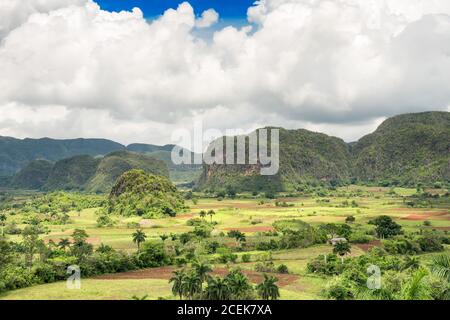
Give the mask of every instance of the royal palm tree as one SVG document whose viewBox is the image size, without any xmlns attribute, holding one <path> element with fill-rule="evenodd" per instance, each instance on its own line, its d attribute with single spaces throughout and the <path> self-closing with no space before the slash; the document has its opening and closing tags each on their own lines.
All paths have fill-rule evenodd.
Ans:
<svg viewBox="0 0 450 320">
<path fill-rule="evenodd" d="M 173 272 L 173 276 L 170 278 L 169 283 L 173 283 L 172 288 L 172 292 L 174 296 L 179 296 L 181 301 L 184 293 L 184 285 L 186 274 L 185 270 L 179 270 Z"/>
<path fill-rule="evenodd" d="M 1 232 L 2 238 L 4 235 L 4 230 L 5 222 L 7 219 L 6 215 L 4 214 L 0 214 L 0 218 Z"/>
<path fill-rule="evenodd" d="M 195 295 L 196 295 L 202 292 L 202 282 L 200 277 L 195 271 L 187 274 L 184 279 L 182 287 L 183 287 L 184 294 L 190 299 L 193 299 Z"/>
<path fill-rule="evenodd" d="M 209 264 L 197 260 L 192 263 L 192 266 L 197 275 L 200 277 L 201 282 L 203 282 L 207 279 L 208 275 L 207 274 L 212 271 L 212 269 Z"/>
<path fill-rule="evenodd" d="M 264 281 L 259 284 L 256 287 L 258 295 L 264 300 L 274 300 L 278 299 L 280 295 L 279 293 L 279 289 L 276 283 L 278 280 L 277 278 L 264 274 Z"/>
<path fill-rule="evenodd" d="M 231 296 L 231 292 L 230 287 L 227 280 L 219 277 L 210 277 L 212 278 L 208 279 L 208 284 L 206 290 L 205 288 L 205 293 L 206 299 L 211 300 L 229 300 Z"/>
<path fill-rule="evenodd" d="M 133 240 L 133 242 L 137 244 L 138 250 L 139 252 L 140 250 L 140 244 L 145 241 L 147 237 L 145 233 L 141 230 L 136 230 L 136 232 L 132 234 Z"/>
<path fill-rule="evenodd" d="M 206 213 L 210 216 L 211 222 L 212 224 L 212 218 L 214 214 L 215 216 L 215 211 L 211 210 L 210 210 Z"/>
<path fill-rule="evenodd" d="M 60 239 L 59 244 L 58 242 L 58 247 L 63 250 L 66 251 L 66 248 L 69 248 L 71 244 L 70 240 L 67 238 L 63 238 L 65 239 Z"/>
<path fill-rule="evenodd" d="M 226 277 L 227 282 L 234 299 L 246 298 L 246 294 L 250 292 L 249 291 L 253 289 L 247 277 L 239 271 L 231 271 Z"/>
</svg>

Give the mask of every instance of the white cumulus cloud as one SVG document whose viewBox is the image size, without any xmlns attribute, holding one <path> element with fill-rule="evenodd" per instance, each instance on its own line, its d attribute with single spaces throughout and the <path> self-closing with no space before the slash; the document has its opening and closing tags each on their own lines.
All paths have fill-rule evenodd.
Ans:
<svg viewBox="0 0 450 320">
<path fill-rule="evenodd" d="M 307 127 L 354 140 L 370 130 L 383 118 L 400 113 L 433 110 L 448 110 L 450 101 L 450 1 L 441 0 L 262 0 L 248 10 L 249 25 L 241 28 L 230 26 L 215 31 L 212 39 L 204 39 L 192 32 L 197 28 L 206 28 L 218 21 L 218 13 L 210 8 L 197 17 L 191 5 L 185 1 L 176 9 L 169 9 L 157 20 L 147 21 L 139 8 L 115 13 L 104 11 L 92 0 L 32 0 L 26 1 L 0 0 L 0 134 L 23 136 L 97 136 L 117 139 L 121 142 L 169 143 L 172 129 L 188 124 L 198 117 L 204 118 L 207 127 L 244 129 L 267 125 L 282 125 L 288 127 Z M 38 112 L 38 119 L 29 117 Z"/>
</svg>

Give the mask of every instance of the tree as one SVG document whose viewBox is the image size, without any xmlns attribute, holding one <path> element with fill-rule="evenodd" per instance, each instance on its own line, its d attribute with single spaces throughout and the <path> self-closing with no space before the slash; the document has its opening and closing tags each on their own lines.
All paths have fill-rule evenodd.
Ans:
<svg viewBox="0 0 450 320">
<path fill-rule="evenodd" d="M 347 216 L 345 222 L 350 224 L 354 222 L 356 221 L 354 220 L 356 220 L 354 216 L 350 215 L 351 216 Z"/>
<path fill-rule="evenodd" d="M 403 300 L 429 300 L 432 298 L 430 292 L 430 288 L 426 280 L 428 273 L 425 269 L 418 269 L 412 276 L 409 281 L 406 282 L 403 286 L 399 297 Z"/>
<path fill-rule="evenodd" d="M 133 242 L 137 244 L 138 250 L 139 252 L 140 250 L 140 244 L 144 242 L 146 242 L 145 241 L 147 237 L 145 233 L 141 230 L 139 229 L 134 233 L 132 234 Z"/>
<path fill-rule="evenodd" d="M 169 236 L 165 234 L 161 234 L 160 237 L 163 242 L 165 242 L 165 239 L 166 241 L 169 237 Z"/>
<path fill-rule="evenodd" d="M 251 299 L 253 294 L 253 288 L 249 281 L 247 277 L 238 270 L 234 270 L 228 274 L 225 278 L 229 286 L 231 293 L 233 299 Z"/>
<path fill-rule="evenodd" d="M 208 279 L 208 283 L 206 288 L 205 291 L 205 295 L 206 299 L 211 300 L 229 300 L 231 296 L 231 292 L 229 284 L 227 280 L 219 277 L 212 277 Z"/>
<path fill-rule="evenodd" d="M 232 238 L 236 239 L 237 243 L 240 244 L 246 241 L 246 237 L 245 234 L 238 230 L 232 230 L 228 232 L 228 236 Z"/>
<path fill-rule="evenodd" d="M 264 281 L 259 284 L 256 287 L 257 292 L 261 299 L 266 300 L 274 300 L 278 299 L 280 295 L 279 293 L 279 289 L 276 283 L 278 279 L 272 276 L 268 276 L 267 274 L 264 274 Z"/>
<path fill-rule="evenodd" d="M 201 282 L 205 281 L 207 278 L 207 274 L 212 271 L 212 269 L 209 264 L 197 260 L 193 262 L 192 266 L 197 275 L 200 277 Z"/>
<path fill-rule="evenodd" d="M 351 253 L 351 248 L 350 244 L 346 241 L 340 241 L 335 244 L 333 249 L 333 253 L 337 254 L 341 257 L 343 263 L 343 259 L 346 254 Z"/>
<path fill-rule="evenodd" d="M 1 232 L 2 238 L 4 235 L 4 229 L 5 223 L 7 219 L 6 215 L 4 214 L 0 214 L 0 218 Z"/>
<path fill-rule="evenodd" d="M 185 270 L 179 270 L 173 272 L 173 276 L 170 278 L 169 283 L 173 283 L 172 288 L 172 292 L 174 296 L 179 296 L 181 301 L 184 293 L 184 280 L 186 276 L 186 274 Z"/>
<path fill-rule="evenodd" d="M 433 274 L 444 281 L 445 281 L 450 284 L 450 255 L 448 254 L 441 254 L 433 257 L 430 267 L 432 274 Z"/>
<path fill-rule="evenodd" d="M 66 251 L 66 248 L 69 248 L 71 243 L 69 239 L 67 238 L 63 238 L 65 239 L 60 239 L 59 244 L 58 242 L 58 247 L 63 250 Z"/>
<path fill-rule="evenodd" d="M 391 217 L 387 216 L 380 216 L 375 219 L 368 222 L 371 224 L 376 226 L 376 232 L 379 238 L 389 238 L 396 235 L 401 234 L 401 226 L 394 221 Z"/>
<path fill-rule="evenodd" d="M 23 240 L 22 245 L 25 255 L 25 259 L 27 264 L 31 269 L 31 267 L 33 263 L 33 259 L 34 255 L 38 252 L 38 249 L 41 243 L 43 243 L 43 240 L 39 240 L 39 231 L 37 227 L 35 226 L 28 226 L 23 230 L 22 235 Z"/>
<path fill-rule="evenodd" d="M 85 242 L 88 237 L 89 237 L 85 230 L 79 229 L 75 229 L 73 233 L 72 232 L 72 237 L 74 241 L 74 243 L 80 243 Z"/>
<path fill-rule="evenodd" d="M 189 299 L 193 299 L 195 295 L 200 294 L 202 291 L 202 282 L 200 276 L 195 271 L 189 273 L 184 277 L 183 288 L 184 293 Z"/>
<path fill-rule="evenodd" d="M 217 214 L 214 212 L 216 211 L 210 210 L 209 210 L 207 214 L 210 216 L 211 222 L 212 224 L 212 219 L 213 215 Z"/>
<path fill-rule="evenodd" d="M 204 219 L 206 217 L 207 213 L 205 210 L 201 210 L 199 213 L 199 216 Z"/>
</svg>

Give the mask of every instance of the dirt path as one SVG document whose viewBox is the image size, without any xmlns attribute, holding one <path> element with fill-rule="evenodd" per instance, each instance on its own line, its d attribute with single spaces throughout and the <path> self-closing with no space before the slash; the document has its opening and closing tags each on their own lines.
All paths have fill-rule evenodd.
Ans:
<svg viewBox="0 0 450 320">
<path fill-rule="evenodd" d="M 374 240 L 366 244 L 358 244 L 355 246 L 361 249 L 361 250 L 366 251 L 366 252 L 375 247 L 381 247 L 382 245 L 381 241 L 379 240 Z"/>
<path fill-rule="evenodd" d="M 96 279 L 105 280 L 116 280 L 139 279 L 162 279 L 169 280 L 173 276 L 172 272 L 180 268 L 172 267 L 160 267 L 158 268 L 153 268 L 140 270 L 121 273 L 102 275 L 94 278 Z M 288 285 L 294 282 L 298 279 L 298 275 L 284 274 L 270 274 L 279 279 L 277 283 L 280 287 Z M 242 273 L 246 275 L 252 283 L 260 283 L 263 278 L 263 274 L 252 270 L 242 270 Z M 229 270 L 225 268 L 215 268 L 211 275 L 216 276 L 220 276 L 222 277 L 228 274 Z"/>
<path fill-rule="evenodd" d="M 251 226 L 249 227 L 228 228 L 224 228 L 223 230 L 227 230 L 228 231 L 233 230 L 237 230 L 243 232 L 265 232 L 274 231 L 274 228 L 271 226 Z"/>
<path fill-rule="evenodd" d="M 448 212 L 425 212 L 422 214 L 412 214 L 402 218 L 404 220 L 420 221 L 425 220 L 432 218 L 444 218 L 441 220 L 450 220 L 450 213 Z"/>
</svg>

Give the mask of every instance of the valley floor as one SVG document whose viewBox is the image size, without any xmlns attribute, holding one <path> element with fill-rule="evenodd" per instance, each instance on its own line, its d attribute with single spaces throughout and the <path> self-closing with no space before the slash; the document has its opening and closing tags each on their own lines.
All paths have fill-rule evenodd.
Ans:
<svg viewBox="0 0 450 320">
<path fill-rule="evenodd" d="M 147 241 L 161 241 L 160 235 L 190 231 L 194 228 L 186 224 L 189 219 L 198 218 L 201 210 L 214 210 L 216 214 L 212 218 L 217 224 L 213 233 L 221 243 L 231 247 L 236 246 L 235 241 L 219 235 L 230 230 L 239 230 L 247 236 L 248 241 L 258 241 L 266 232 L 274 230 L 273 223 L 278 220 L 289 219 L 300 219 L 314 226 L 323 223 L 345 223 L 345 218 L 351 215 L 357 220 L 353 224 L 367 229 L 367 222 L 373 218 L 382 215 L 389 215 L 407 231 L 413 232 L 426 228 L 446 231 L 450 230 L 450 210 L 448 205 L 438 206 L 431 208 L 412 208 L 405 205 L 404 196 L 415 194 L 415 189 L 395 189 L 395 194 L 388 188 L 350 186 L 338 189 L 343 194 L 330 197 L 288 197 L 271 200 L 258 198 L 217 200 L 212 198 L 200 198 L 196 204 L 188 200 L 190 210 L 174 217 L 161 219 L 118 218 L 115 227 L 97 228 L 95 209 L 85 209 L 81 213 L 69 212 L 71 223 L 64 225 L 49 225 L 50 232 L 43 237 L 45 241 L 62 239 L 69 236 L 75 228 L 84 229 L 89 235 L 88 242 L 96 246 L 103 243 L 114 248 L 131 252 L 137 250 L 132 240 L 132 234 L 136 228 L 126 227 L 131 223 L 138 223 L 147 235 Z M 35 286 L 8 292 L 1 295 L 0 299 L 130 299 L 147 295 L 149 299 L 175 299 L 171 292 L 171 285 L 167 282 L 175 268 L 171 266 L 102 276 L 86 279 L 81 277 L 81 289 L 68 289 L 65 282 L 60 282 Z M 329 278 L 306 273 L 306 264 L 320 254 L 328 254 L 332 252 L 332 246 L 324 244 L 305 248 L 272 251 L 271 256 L 275 265 L 284 264 L 289 268 L 289 274 L 275 274 L 279 280 L 281 299 L 291 300 L 316 299 L 323 299 L 322 292 Z M 240 257 L 235 264 L 213 264 L 213 274 L 224 275 L 229 268 L 240 267 L 252 283 L 257 283 L 262 277 L 262 273 L 255 271 L 255 265 L 261 256 L 268 253 L 263 251 L 237 252 Z M 353 244 L 350 256 L 358 256 L 373 247 L 381 245 L 379 241 L 373 241 L 367 244 Z M 241 257 L 244 253 L 251 255 L 251 262 L 243 263 Z M 289 203 L 288 207 L 275 206 L 275 200 Z M 355 201 L 356 206 L 341 205 L 347 201 Z M 429 255 L 418 255 L 421 260 L 429 259 Z M 9 236 L 10 239 L 20 241 L 20 236 Z M 430 225 L 424 227 L 424 221 L 429 221 Z M 323 198 L 328 198 L 324 203 Z"/>
</svg>

